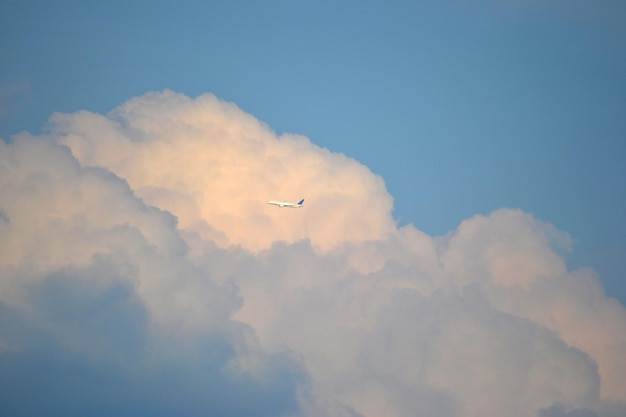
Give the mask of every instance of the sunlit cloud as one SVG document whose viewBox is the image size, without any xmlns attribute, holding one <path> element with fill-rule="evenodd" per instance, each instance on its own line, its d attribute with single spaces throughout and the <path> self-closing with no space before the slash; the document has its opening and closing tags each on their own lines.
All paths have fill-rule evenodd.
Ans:
<svg viewBox="0 0 626 417">
<path fill-rule="evenodd" d="M 0 410 L 55 411 L 102 409 L 102 415 L 139 413 L 189 415 L 392 416 L 611 416 L 626 412 L 626 309 L 606 296 L 593 270 L 568 270 L 562 255 L 571 245 L 567 234 L 521 210 L 505 209 L 467 219 L 447 236 L 431 237 L 411 225 L 398 227 L 391 214 L 394 203 L 382 179 L 356 160 L 319 147 L 300 135 L 278 135 L 250 114 L 209 94 L 192 98 L 168 91 L 133 98 L 105 116 L 85 111 L 52 116 L 50 134 L 38 137 L 22 133 L 0 148 Z M 302 210 L 281 209 L 265 203 L 271 199 L 296 201 L 306 197 Z M 35 393 L 40 400 L 31 404 L 18 400 Z"/>
<path fill-rule="evenodd" d="M 381 178 L 356 161 L 314 145 L 305 136 L 283 135 L 279 137 L 265 125 L 232 104 L 223 102 L 210 94 L 193 99 L 168 91 L 132 99 L 106 116 L 84 112 L 73 114 L 58 114 L 53 117 L 58 142 L 69 146 L 83 165 L 105 167 L 126 180 L 137 194 L 148 203 L 175 213 L 182 229 L 191 230 L 221 246 L 239 245 L 253 251 L 265 250 L 278 240 L 293 242 L 306 238 L 318 249 L 327 250 L 342 244 L 379 239 L 395 229 L 391 215 L 392 201 Z M 305 197 L 308 210 L 295 214 L 264 205 L 267 200 L 297 201 Z"/>
</svg>

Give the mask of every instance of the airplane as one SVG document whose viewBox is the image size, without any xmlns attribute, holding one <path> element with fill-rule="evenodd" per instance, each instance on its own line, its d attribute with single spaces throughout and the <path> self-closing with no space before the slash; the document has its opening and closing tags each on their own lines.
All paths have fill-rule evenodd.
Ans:
<svg viewBox="0 0 626 417">
<path fill-rule="evenodd" d="M 274 201 L 272 200 L 267 202 L 267 204 L 275 205 L 280 207 L 281 208 L 301 208 L 303 205 L 304 199 L 302 199 L 297 203 L 286 202 L 278 201 Z"/>
</svg>

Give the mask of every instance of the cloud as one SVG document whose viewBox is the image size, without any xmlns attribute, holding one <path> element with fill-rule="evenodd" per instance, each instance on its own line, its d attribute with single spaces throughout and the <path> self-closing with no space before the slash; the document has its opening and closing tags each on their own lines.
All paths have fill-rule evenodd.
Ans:
<svg viewBox="0 0 626 417">
<path fill-rule="evenodd" d="M 105 167 L 126 180 L 137 194 L 148 203 L 175 213 L 182 229 L 192 230 L 224 247 L 236 244 L 253 251 L 268 249 L 275 240 L 293 242 L 306 238 L 321 250 L 328 250 L 341 244 L 379 239 L 394 230 L 394 222 L 391 216 L 392 202 L 382 180 L 356 161 L 313 145 L 306 137 L 294 135 L 277 136 L 265 125 L 236 107 L 207 94 L 194 99 L 168 91 L 133 99 L 116 109 L 107 117 L 90 113 L 58 114 L 52 118 L 59 142 L 68 146 L 83 165 Z M 304 216 L 267 207 L 265 203 L 269 199 L 295 201 L 305 197 L 309 210 Z M 332 206 L 345 208 L 331 210 Z M 352 215 L 360 210 L 360 216 Z"/>
<path fill-rule="evenodd" d="M 107 115 L 85 112 L 53 115 L 50 134 L 38 138 L 24 133 L 0 148 L 0 390 L 0 414 L 81 413 L 170 415 L 365 416 L 613 416 L 626 412 L 626 309 L 615 300 L 607 297 L 592 270 L 568 271 L 561 254 L 570 247 L 568 235 L 520 210 L 504 209 L 467 219 L 447 236 L 431 237 L 410 225 L 398 228 L 391 215 L 393 201 L 381 178 L 353 159 L 319 147 L 298 135 L 278 135 L 251 115 L 209 94 L 192 98 L 168 91 L 133 98 Z M 264 204 L 269 199 L 295 200 L 306 197 L 303 210 L 281 209 Z M 36 402 L 22 401 L 35 393 Z"/>
<path fill-rule="evenodd" d="M 205 415 L 208 408 L 229 415 L 275 415 L 294 408 L 302 372 L 291 356 L 264 352 L 255 341 L 250 329 L 229 319 L 241 302 L 234 288 L 221 284 L 186 258 L 187 247 L 177 230 L 174 216 L 140 201 L 124 180 L 103 169 L 81 167 L 68 148 L 37 138 L 22 135 L 9 144 L 0 144 L 0 204 L 3 214 L 0 237 L 0 309 L 2 313 L 0 365 L 1 415 L 66 415 L 70 413 L 97 415 L 172 415 Z M 256 361 L 266 365 L 253 367 L 246 364 Z"/>
</svg>

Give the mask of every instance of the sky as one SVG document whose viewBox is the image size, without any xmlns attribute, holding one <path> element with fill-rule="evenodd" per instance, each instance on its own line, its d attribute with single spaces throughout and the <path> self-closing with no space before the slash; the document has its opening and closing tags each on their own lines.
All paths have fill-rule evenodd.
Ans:
<svg viewBox="0 0 626 417">
<path fill-rule="evenodd" d="M 618 0 L 426 2 L 251 2 L 3 2 L 0 11 L 0 311 L 0 415 L 61 415 L 458 416 L 612 417 L 626 414 L 626 286 L 623 281 L 626 266 L 626 193 L 626 5 Z M 305 198 L 303 209 L 291 210 L 265 205 L 267 199 L 295 201 Z"/>
</svg>

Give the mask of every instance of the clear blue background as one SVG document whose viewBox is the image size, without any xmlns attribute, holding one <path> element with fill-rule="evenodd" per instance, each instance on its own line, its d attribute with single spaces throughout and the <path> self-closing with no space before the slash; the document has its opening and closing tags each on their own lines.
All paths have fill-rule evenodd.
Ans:
<svg viewBox="0 0 626 417">
<path fill-rule="evenodd" d="M 395 200 L 395 215 L 400 224 L 412 223 L 429 234 L 440 235 L 454 229 L 466 217 L 504 207 L 518 207 L 570 233 L 576 242 L 568 260 L 570 267 L 593 266 L 610 294 L 626 304 L 626 196 L 626 2 L 617 0 L 397 1 L 79 1 L 9 1 L 0 4 L 0 136 L 6 140 L 23 129 L 40 134 L 52 112 L 71 112 L 83 109 L 104 113 L 134 96 L 167 88 L 194 96 L 208 91 L 243 108 L 278 131 L 305 134 L 315 143 L 357 159 L 382 176 Z"/>
</svg>

